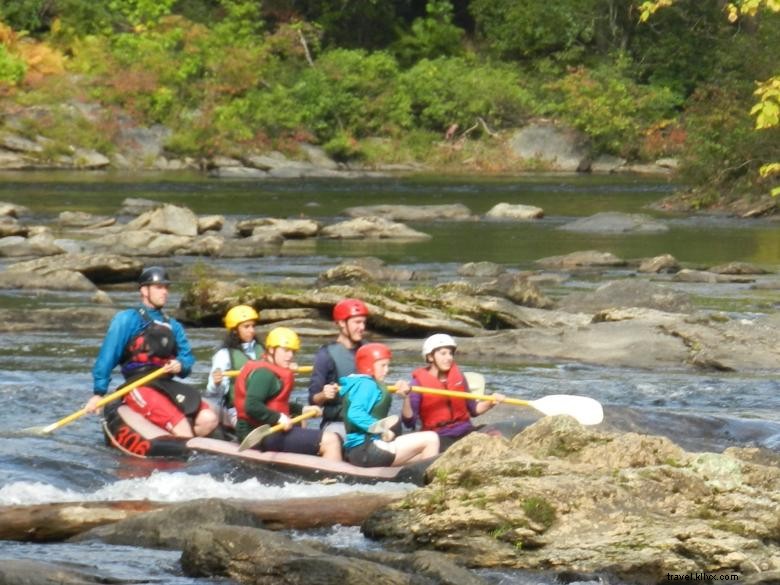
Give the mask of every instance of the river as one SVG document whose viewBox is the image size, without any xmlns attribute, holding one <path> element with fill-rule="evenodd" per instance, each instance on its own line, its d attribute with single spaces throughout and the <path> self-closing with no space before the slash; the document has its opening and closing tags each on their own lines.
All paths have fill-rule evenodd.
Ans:
<svg viewBox="0 0 780 585">
<path fill-rule="evenodd" d="M 627 259 L 670 253 L 687 266 L 705 267 L 730 261 L 751 262 L 775 273 L 780 269 L 780 229 L 768 220 L 742 221 L 719 217 L 662 216 L 644 207 L 675 190 L 675 184 L 646 178 L 539 175 L 526 177 L 468 178 L 416 177 L 345 181 L 288 181 L 260 182 L 209 180 L 189 174 L 132 176 L 76 173 L 8 173 L 0 180 L 0 200 L 25 205 L 33 214 L 23 222 L 51 224 L 63 209 L 115 216 L 125 197 L 140 197 L 185 205 L 199 214 L 220 213 L 234 220 L 263 215 L 280 217 L 304 215 L 331 222 L 348 206 L 389 203 L 416 204 L 462 203 L 478 214 L 501 202 L 535 205 L 545 209 L 545 218 L 537 222 L 419 222 L 411 226 L 435 236 L 431 242 L 369 245 L 364 242 L 317 241 L 300 247 L 283 256 L 246 259 L 176 258 L 176 262 L 274 283 L 289 277 L 310 279 L 349 256 L 376 255 L 392 265 L 423 272 L 438 282 L 455 278 L 457 267 L 464 262 L 487 260 L 520 270 L 533 269 L 538 258 L 588 249 L 608 251 Z M 347 484 L 310 483 L 200 454 L 187 462 L 145 461 L 123 457 L 105 447 L 97 418 L 83 418 L 45 437 L 15 432 L 28 426 L 48 424 L 81 407 L 91 393 L 90 369 L 101 339 L 100 333 L 75 335 L 67 331 L 34 331 L 0 337 L 0 505 L 66 501 L 141 498 L 176 501 L 207 497 L 260 498 L 331 495 L 355 489 Z M 470 363 L 464 355 L 463 366 L 485 373 L 490 389 L 529 399 L 555 393 L 588 395 L 602 402 L 610 428 L 666 434 L 688 450 L 722 450 L 731 445 L 756 445 L 780 451 L 780 394 L 775 371 L 726 374 L 675 369 L 660 371 L 606 368 L 572 363 Z M 186 585 L 213 582 L 181 576 L 177 552 L 92 544 L 41 545 L 0 542 L 0 558 L 24 558 L 75 563 L 117 578 Z M 693 294 L 699 307 L 726 311 L 739 318 L 756 319 L 777 309 L 776 292 L 755 290 L 748 285 L 679 285 Z M 556 230 L 566 222 L 602 211 L 642 212 L 660 217 L 671 229 L 661 234 L 596 236 Z M 0 290 L 0 309 L 88 305 L 87 294 Z M 205 385 L 209 359 L 222 334 L 218 329 L 190 328 L 189 333 L 198 360 L 191 379 Z M 310 535 L 340 546 L 375 546 L 362 538 L 356 528 L 338 527 Z M 543 577 L 520 573 L 488 572 L 482 575 L 492 583 L 552 583 Z M 390 378 L 406 377 L 419 360 L 417 354 L 399 355 Z M 120 287 L 109 292 L 119 307 L 135 303 L 136 292 Z M 305 339 L 298 363 L 309 364 L 320 340 Z M 574 278 L 554 294 L 597 285 L 592 278 Z M 360 486 L 364 490 L 398 490 L 397 483 Z M 178 303 L 182 286 L 173 288 L 171 307 Z M 628 269 L 612 271 L 612 277 L 628 276 Z M 0 267 L 17 260 L 3 258 Z"/>
</svg>

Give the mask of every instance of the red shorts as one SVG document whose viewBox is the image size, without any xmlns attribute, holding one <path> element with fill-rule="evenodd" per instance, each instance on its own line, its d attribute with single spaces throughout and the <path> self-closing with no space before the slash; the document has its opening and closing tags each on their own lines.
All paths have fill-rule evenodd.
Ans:
<svg viewBox="0 0 780 585">
<path fill-rule="evenodd" d="M 127 405 L 154 424 L 170 432 L 185 416 L 164 393 L 145 385 L 132 391 L 126 395 L 124 400 Z M 210 408 L 205 401 L 201 401 L 199 411 Z"/>
</svg>

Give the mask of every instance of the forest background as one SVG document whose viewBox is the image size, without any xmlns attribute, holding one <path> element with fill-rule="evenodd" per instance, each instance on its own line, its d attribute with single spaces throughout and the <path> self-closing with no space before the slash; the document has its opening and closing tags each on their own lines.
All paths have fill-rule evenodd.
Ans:
<svg viewBox="0 0 780 585">
<path fill-rule="evenodd" d="M 523 161 L 521 169 L 511 165 L 501 134 L 543 117 L 576 129 L 587 135 L 594 155 L 609 154 L 640 162 L 672 157 L 680 161 L 679 180 L 691 187 L 689 196 L 697 208 L 735 198 L 777 194 L 780 156 L 780 3 L 776 0 L 656 0 L 652 3 L 627 0 L 102 0 L 4 0 L 0 5 L 0 117 L 24 107 L 46 106 L 47 115 L 28 119 L 15 132 L 48 139 L 42 157 L 53 157 L 74 143 L 110 154 L 122 115 L 141 125 L 163 125 L 171 131 L 164 148 L 174 156 L 207 157 L 276 150 L 294 155 L 299 142 L 319 143 L 332 158 L 364 164 L 420 162 L 439 171 L 495 172 L 544 169 L 539 161 Z M 73 102 L 100 104 L 100 114 L 89 119 L 71 115 Z"/>
</svg>

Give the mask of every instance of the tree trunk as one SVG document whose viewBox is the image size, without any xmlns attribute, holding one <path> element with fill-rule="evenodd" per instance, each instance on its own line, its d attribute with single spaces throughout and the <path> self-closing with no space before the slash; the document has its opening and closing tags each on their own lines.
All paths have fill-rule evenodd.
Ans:
<svg viewBox="0 0 780 585">
<path fill-rule="evenodd" d="M 0 507 L 0 540 L 39 542 L 62 541 L 97 526 L 118 522 L 136 515 L 176 504 L 167 502 L 144 501 L 78 502 L 54 503 L 26 506 L 12 506 Z M 403 498 L 403 493 L 365 494 L 356 492 L 337 496 L 312 498 L 296 498 L 285 500 L 264 500 L 256 501 L 230 500 L 231 504 L 242 508 L 262 521 L 265 527 L 272 530 L 287 529 L 309 529 L 339 524 L 347 526 L 360 524 L 376 509 Z"/>
</svg>

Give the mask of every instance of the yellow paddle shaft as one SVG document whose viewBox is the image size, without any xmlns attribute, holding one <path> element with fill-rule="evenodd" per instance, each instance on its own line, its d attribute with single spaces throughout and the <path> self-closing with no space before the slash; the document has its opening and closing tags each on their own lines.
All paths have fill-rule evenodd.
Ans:
<svg viewBox="0 0 780 585">
<path fill-rule="evenodd" d="M 294 370 L 297 373 L 303 373 L 301 374 L 310 373 L 313 371 L 313 366 L 301 366 Z M 230 377 L 235 377 L 239 375 L 240 370 L 228 370 L 224 372 L 224 375 Z"/>
<path fill-rule="evenodd" d="M 487 395 L 465 392 L 416 386 L 412 386 L 411 390 L 416 393 L 437 395 L 463 399 L 469 399 L 485 401 L 499 402 L 493 395 Z M 529 401 L 519 399 L 505 398 L 502 403 L 520 406 L 532 406 Z M 398 389 L 394 385 L 387 387 L 389 391 L 394 392 Z"/>
<path fill-rule="evenodd" d="M 317 411 L 313 410 L 291 418 L 289 422 L 292 424 L 296 424 L 304 420 L 318 416 L 319 414 Z M 277 423 L 268 429 L 268 431 L 263 435 L 267 436 L 274 433 L 281 431 L 285 429 L 285 425 L 281 423 Z"/>
<path fill-rule="evenodd" d="M 133 390 L 155 379 L 165 373 L 164 368 L 160 368 L 147 375 L 132 382 L 105 396 L 95 404 L 95 408 L 99 408 L 127 394 Z M 85 407 L 41 429 L 41 433 L 47 434 L 83 416 L 89 412 Z"/>
</svg>

